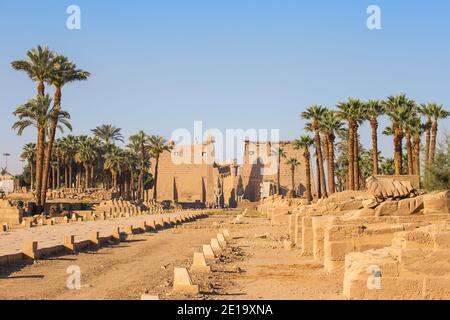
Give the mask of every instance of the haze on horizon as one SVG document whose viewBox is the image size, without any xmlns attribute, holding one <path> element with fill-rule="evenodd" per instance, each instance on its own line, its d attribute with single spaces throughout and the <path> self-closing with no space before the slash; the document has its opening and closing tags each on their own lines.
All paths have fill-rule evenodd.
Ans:
<svg viewBox="0 0 450 320">
<path fill-rule="evenodd" d="M 107 122 L 120 127 L 125 138 L 141 130 L 167 137 L 177 128 L 193 129 L 195 120 L 203 121 L 204 128 L 233 129 L 280 129 L 281 140 L 295 139 L 302 134 L 303 123 L 298 115 L 311 104 L 333 106 L 351 96 L 363 99 L 384 99 L 388 95 L 402 92 L 419 102 L 435 102 L 450 107 L 450 22 L 446 16 L 450 8 L 448 0 L 421 2 L 379 0 L 375 1 L 300 1 L 296 0 L 242 1 L 180 1 L 76 1 L 82 12 L 82 30 L 66 29 L 67 8 L 73 1 L 18 1 L 1 1 L 0 31 L 2 42 L 0 53 L 0 154 L 10 152 L 9 167 L 11 173 L 21 172 L 20 154 L 23 144 L 35 140 L 35 131 L 31 128 L 20 138 L 10 129 L 16 118 L 11 114 L 17 106 L 36 95 L 36 86 L 24 73 L 12 71 L 10 61 L 24 58 L 27 50 L 41 44 L 66 55 L 80 67 L 93 73 L 89 81 L 66 86 L 63 92 L 63 108 L 72 114 L 73 134 L 89 134 L 92 128 Z M 366 8 L 375 3 L 382 9 L 382 30 L 369 31 L 366 26 Z M 380 149 L 384 156 L 392 156 L 392 138 L 380 135 Z M 360 132 L 364 146 L 370 147 L 369 127 L 365 123 Z M 441 136 L 449 124 L 449 119 L 442 123 Z M 380 125 L 380 130 L 389 123 L 384 119 Z M 2 156 L 0 166 L 5 166 Z"/>
</svg>

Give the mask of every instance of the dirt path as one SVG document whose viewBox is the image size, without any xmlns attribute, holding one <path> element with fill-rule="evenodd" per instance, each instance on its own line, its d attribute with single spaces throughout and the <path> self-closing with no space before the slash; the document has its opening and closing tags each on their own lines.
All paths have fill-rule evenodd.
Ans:
<svg viewBox="0 0 450 320">
<path fill-rule="evenodd" d="M 180 227 L 159 232 L 136 235 L 130 241 L 122 243 L 118 246 L 103 248 L 97 252 L 84 252 L 77 255 L 57 257 L 13 270 L 9 269 L 0 269 L 0 299 L 138 299 L 146 290 L 150 294 L 158 294 L 161 299 L 180 299 L 185 297 L 171 295 L 171 291 L 174 267 L 189 267 L 192 261 L 193 252 L 201 250 L 201 246 L 208 243 L 221 226 L 226 226 L 235 238 L 220 259 L 211 264 L 214 272 L 207 274 L 191 274 L 194 282 L 200 286 L 201 294 L 190 298 L 197 299 L 242 299 L 246 300 L 265 299 L 341 299 L 342 281 L 339 277 L 328 277 L 321 266 L 309 258 L 301 257 L 297 250 L 287 251 L 282 247 L 287 226 L 272 226 L 267 219 L 257 218 L 246 218 L 244 225 L 231 225 L 231 216 L 212 216 L 209 218 L 186 224 Z M 70 290 L 65 286 L 69 275 L 65 272 L 69 266 L 79 266 L 81 271 L 81 290 Z M 266 238 L 258 238 L 254 236 L 267 234 Z"/>
<path fill-rule="evenodd" d="M 287 225 L 273 226 L 267 219 L 257 218 L 246 218 L 244 224 L 231 231 L 240 235 L 234 241 L 234 245 L 242 249 L 246 259 L 235 264 L 244 272 L 238 274 L 230 275 L 229 280 L 233 282 L 236 294 L 226 295 L 223 299 L 241 299 L 248 300 L 271 299 L 276 300 L 343 299 L 342 290 L 342 276 L 331 277 L 324 271 L 323 266 L 309 257 L 302 257 L 299 250 L 293 249 L 289 251 L 284 249 L 283 242 L 286 237 Z"/>
<path fill-rule="evenodd" d="M 103 248 L 97 252 L 87 252 L 71 256 L 64 256 L 41 261 L 33 265 L 29 265 L 9 274 L 10 270 L 4 270 L 0 274 L 0 299 L 138 299 L 147 289 L 150 293 L 164 295 L 170 291 L 170 282 L 173 276 L 173 266 L 188 266 L 194 251 L 210 241 L 211 237 L 217 234 L 217 229 L 211 226 L 215 219 L 208 219 L 208 221 L 200 221 L 186 224 L 176 229 L 171 229 L 158 232 L 136 235 L 129 242 L 123 242 L 118 246 Z M 81 290 L 68 290 L 65 284 L 69 275 L 65 272 L 69 266 L 79 266 L 81 271 Z"/>
</svg>

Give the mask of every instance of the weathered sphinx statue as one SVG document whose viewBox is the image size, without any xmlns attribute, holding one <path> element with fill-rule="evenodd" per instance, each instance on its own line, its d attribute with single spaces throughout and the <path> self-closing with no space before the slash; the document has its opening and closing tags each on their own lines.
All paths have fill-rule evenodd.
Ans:
<svg viewBox="0 0 450 320">
<path fill-rule="evenodd" d="M 418 195 L 418 191 L 412 186 L 411 182 L 407 181 L 402 181 L 394 178 L 390 179 L 378 179 L 372 176 L 366 180 L 366 191 L 377 198 L 384 200 L 390 198 L 404 198 L 413 197 Z"/>
</svg>

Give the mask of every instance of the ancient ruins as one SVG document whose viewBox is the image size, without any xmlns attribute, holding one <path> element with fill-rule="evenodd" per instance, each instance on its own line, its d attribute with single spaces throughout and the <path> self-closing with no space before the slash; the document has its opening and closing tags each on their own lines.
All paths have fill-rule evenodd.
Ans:
<svg viewBox="0 0 450 320">
<path fill-rule="evenodd" d="M 275 223 L 288 222 L 289 239 L 295 249 L 300 251 L 302 256 L 312 256 L 333 277 L 343 275 L 343 294 L 350 299 L 450 299 L 450 272 L 449 236 L 450 220 L 450 191 L 425 194 L 416 189 L 408 178 L 380 178 L 372 177 L 367 180 L 367 191 L 348 191 L 334 194 L 311 205 L 302 205 L 302 200 L 281 199 L 276 197 L 265 199 L 257 209 Z"/>
</svg>

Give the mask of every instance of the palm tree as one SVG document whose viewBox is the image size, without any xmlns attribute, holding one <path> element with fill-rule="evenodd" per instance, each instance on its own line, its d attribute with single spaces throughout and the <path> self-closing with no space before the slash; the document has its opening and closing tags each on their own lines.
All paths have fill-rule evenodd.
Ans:
<svg viewBox="0 0 450 320">
<path fill-rule="evenodd" d="M 37 128 L 38 135 L 37 140 L 36 172 L 36 204 L 38 213 L 41 213 L 43 204 L 40 197 L 42 182 L 42 161 L 44 153 L 45 139 L 46 132 L 49 126 L 50 121 L 53 114 L 53 108 L 50 107 L 52 102 L 52 100 L 48 94 L 43 96 L 39 95 L 33 99 L 29 100 L 27 104 L 18 107 L 13 114 L 20 119 L 14 124 L 12 128 L 17 131 L 18 135 L 22 135 L 25 129 L 30 126 Z M 70 116 L 66 111 L 61 111 L 58 115 L 59 121 L 61 124 L 57 127 L 63 132 L 63 125 L 70 129 L 72 128 L 69 122 Z"/>
<path fill-rule="evenodd" d="M 421 123 L 421 119 L 420 117 L 416 115 L 416 116 L 412 122 L 410 122 L 410 131 L 412 136 L 413 142 L 412 140 L 413 147 L 412 145 L 413 153 L 412 157 L 413 159 L 413 173 L 411 174 L 418 175 L 420 178 L 421 173 L 420 164 L 420 157 L 421 141 L 421 137 L 425 130 L 425 126 Z"/>
<path fill-rule="evenodd" d="M 448 118 L 450 116 L 450 112 L 446 110 L 443 106 L 444 105 L 431 104 L 430 107 L 430 111 L 433 119 L 431 131 L 432 133 L 430 152 L 430 160 L 431 164 L 433 164 L 435 159 L 436 151 L 437 138 L 438 128 L 438 122 L 439 120 Z"/>
<path fill-rule="evenodd" d="M 430 104 L 421 104 L 419 110 L 419 111 L 423 117 L 424 116 L 426 119 L 424 126 L 426 136 L 425 141 L 425 167 L 428 168 L 429 166 L 430 152 L 431 136 L 432 118 L 432 114 Z"/>
<path fill-rule="evenodd" d="M 326 153 L 327 157 L 328 189 L 331 195 L 335 192 L 335 154 L 334 149 L 335 147 L 336 133 L 338 133 L 342 130 L 343 124 L 335 111 L 328 110 L 324 115 L 321 121 L 321 128 L 325 135 L 325 138 L 327 142 L 326 146 L 328 149 Z"/>
<path fill-rule="evenodd" d="M 407 122 L 411 115 L 414 102 L 408 99 L 405 94 L 401 94 L 396 96 L 390 96 L 383 103 L 387 114 L 391 120 L 394 139 L 394 148 L 395 152 L 394 156 L 395 164 L 395 175 L 401 175 L 403 170 L 402 141 L 404 137 L 404 128 Z"/>
<path fill-rule="evenodd" d="M 392 158 L 387 158 L 383 161 L 381 162 L 380 169 L 382 174 L 385 175 L 394 175 L 395 173 L 395 160 Z"/>
<path fill-rule="evenodd" d="M 366 118 L 370 123 L 371 128 L 372 132 L 372 147 L 373 175 L 375 176 L 379 174 L 378 143 L 378 132 L 377 134 L 378 126 L 378 118 L 385 113 L 382 102 L 375 100 L 369 100 L 365 105 L 365 110 Z"/>
<path fill-rule="evenodd" d="M 45 82 L 48 82 L 51 77 L 54 70 L 54 60 L 55 54 L 47 47 L 38 46 L 37 48 L 33 48 L 27 52 L 27 60 L 18 60 L 11 62 L 12 68 L 17 71 L 22 71 L 26 72 L 29 77 L 32 81 L 38 82 L 38 86 L 37 90 L 39 96 L 44 96 L 45 92 Z"/>
<path fill-rule="evenodd" d="M 290 192 L 289 197 L 295 198 L 296 197 L 295 178 L 295 173 L 296 167 L 300 165 L 300 162 L 295 158 L 291 158 L 287 160 L 286 164 L 289 166 L 290 166 L 291 172 L 291 188 Z"/>
<path fill-rule="evenodd" d="M 60 188 L 61 184 L 60 183 L 61 172 L 60 171 L 63 158 L 62 141 L 61 139 L 57 139 L 54 143 L 53 148 L 54 152 L 54 156 L 56 160 L 56 188 Z"/>
<path fill-rule="evenodd" d="M 123 151 L 119 148 L 118 147 L 112 146 L 109 151 L 105 156 L 104 169 L 110 171 L 112 179 L 113 188 L 116 192 L 117 190 L 117 175 L 120 173 L 123 162 L 122 159 L 123 155 Z"/>
<path fill-rule="evenodd" d="M 34 143 L 27 143 L 23 148 L 22 154 L 21 155 L 21 159 L 22 159 L 28 162 L 28 165 L 30 169 L 30 189 L 33 190 L 34 186 L 34 168 L 36 157 L 36 144 Z"/>
<path fill-rule="evenodd" d="M 49 83 L 53 85 L 55 89 L 53 115 L 51 121 L 48 139 L 48 142 L 46 150 L 43 171 L 43 180 L 41 197 L 41 201 L 45 206 L 48 175 L 53 147 L 56 134 L 56 129 L 58 125 L 58 115 L 61 109 L 62 88 L 67 84 L 76 81 L 80 81 L 87 80 L 90 75 L 90 73 L 86 71 L 77 69 L 76 65 L 70 61 L 66 56 L 59 55 L 54 58 L 54 69 L 50 76 Z"/>
<path fill-rule="evenodd" d="M 316 155 L 318 163 L 318 175 L 317 179 L 318 183 L 318 194 L 319 198 L 328 196 L 327 194 L 323 160 L 320 133 L 320 122 L 323 116 L 326 112 L 326 108 L 319 106 L 314 105 L 314 106 L 309 107 L 306 111 L 301 113 L 301 118 L 307 120 L 311 120 L 310 125 L 314 132 L 314 139 L 316 151 Z"/>
<path fill-rule="evenodd" d="M 106 146 L 114 145 L 117 141 L 124 142 L 124 139 L 122 134 L 121 133 L 121 128 L 118 128 L 110 124 L 103 124 L 105 125 L 98 126 L 94 129 L 91 130 L 95 137 L 96 137 L 105 143 Z"/>
<path fill-rule="evenodd" d="M 150 140 L 148 135 L 144 131 L 140 131 L 135 135 L 129 137 L 129 141 L 131 142 L 130 147 L 136 151 L 137 151 L 140 157 L 140 168 L 138 184 L 138 191 L 140 199 L 144 199 L 144 176 L 146 169 L 146 165 L 148 162 L 148 145 Z"/>
<path fill-rule="evenodd" d="M 162 137 L 153 135 L 149 137 L 149 139 L 150 151 L 152 156 L 155 160 L 154 185 L 153 183 L 153 200 L 156 204 L 157 200 L 157 187 L 158 171 L 160 155 L 164 152 L 166 151 L 170 152 L 172 150 L 172 146 L 168 145 L 166 140 Z"/>
<path fill-rule="evenodd" d="M 72 188 L 72 184 L 73 178 L 72 180 L 73 166 L 74 158 L 77 150 L 78 141 L 77 137 L 70 135 L 62 138 L 61 141 L 61 153 L 64 160 L 64 178 L 66 188 Z"/>
<path fill-rule="evenodd" d="M 280 179 L 281 165 L 281 159 L 286 157 L 286 153 L 283 148 L 279 147 L 278 148 L 274 148 L 272 151 L 272 156 L 275 156 L 277 160 L 277 194 L 279 195 L 283 194 L 281 192 L 281 183 Z"/>
<path fill-rule="evenodd" d="M 93 167 L 95 162 L 99 155 L 97 148 L 97 144 L 94 139 L 89 137 L 85 137 L 84 139 L 80 139 L 78 146 L 78 149 L 75 155 L 75 161 L 83 165 L 85 172 L 85 185 L 86 189 L 92 186 L 92 181 L 90 181 L 91 173 L 90 169 Z"/>
<path fill-rule="evenodd" d="M 358 137 L 358 128 L 362 118 L 363 114 L 363 110 L 364 104 L 358 99 L 349 98 L 347 102 L 338 104 L 338 114 L 340 118 L 347 121 L 348 127 L 348 167 L 349 181 L 348 186 L 350 190 L 355 190 L 359 189 L 359 159 L 358 144 L 359 146 Z"/>
<path fill-rule="evenodd" d="M 47 47 L 39 46 L 28 51 L 26 60 L 17 60 L 10 63 L 14 71 L 24 71 L 32 81 L 38 82 L 37 88 L 38 96 L 44 97 L 45 91 L 45 82 L 48 82 L 54 69 L 54 53 Z M 43 151 L 45 140 L 45 131 L 38 134 L 39 138 L 37 142 L 36 161 L 36 204 L 39 211 L 41 206 L 40 200 L 41 198 L 41 193 L 44 157 L 44 151 Z"/>
<path fill-rule="evenodd" d="M 303 155 L 305 162 L 306 187 L 306 197 L 307 203 L 305 204 L 310 204 L 312 200 L 311 181 L 311 161 L 310 147 L 314 144 L 314 140 L 310 137 L 308 136 L 302 136 L 299 140 L 295 140 L 293 144 L 294 148 L 297 150 L 303 150 Z"/>
<path fill-rule="evenodd" d="M 130 198 L 130 194 L 132 199 L 134 199 L 134 174 L 140 164 L 140 160 L 138 154 L 132 149 L 129 148 L 124 151 L 124 162 L 129 175 L 128 179 L 128 183 L 125 183 L 127 198 Z M 143 182 L 143 187 L 142 189 L 144 190 L 145 185 L 144 181 Z M 146 161 L 145 166 L 149 165 Z M 145 177 L 146 176 L 143 176 L 143 180 L 144 180 Z M 142 196 L 142 199 L 144 199 L 144 196 Z"/>
<path fill-rule="evenodd" d="M 420 125 L 420 119 L 417 115 L 417 106 L 415 106 L 411 113 L 408 114 L 408 117 L 405 121 L 404 129 L 406 142 L 408 173 L 410 175 L 414 175 L 416 170 L 415 157 L 414 149 L 415 147 L 413 139 L 416 138 L 417 130 Z M 420 141 L 420 135 L 419 138 Z"/>
</svg>

